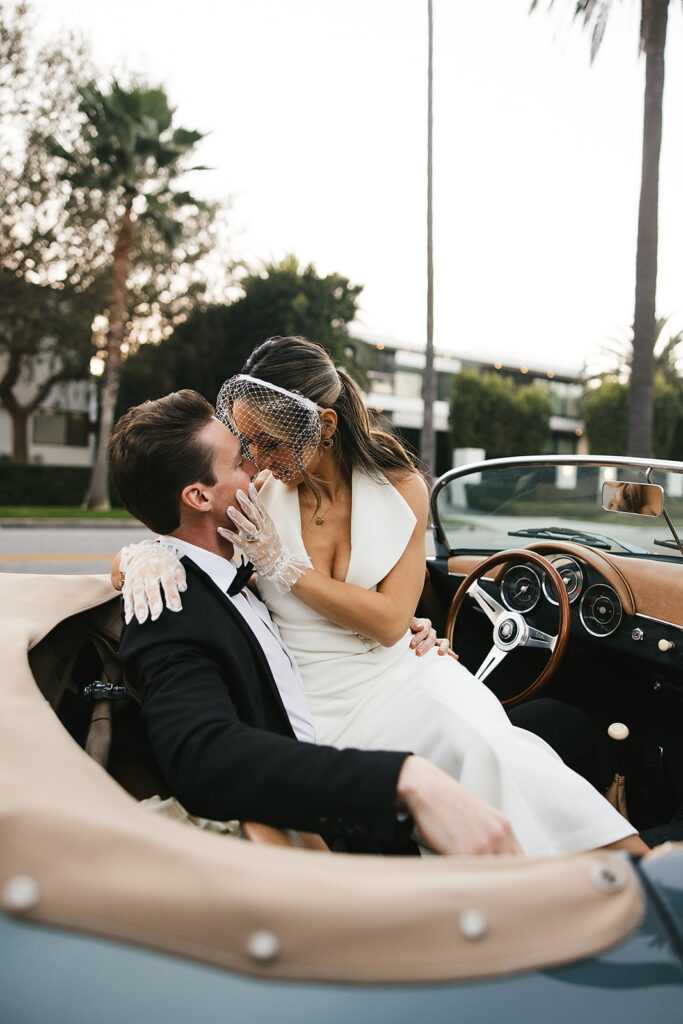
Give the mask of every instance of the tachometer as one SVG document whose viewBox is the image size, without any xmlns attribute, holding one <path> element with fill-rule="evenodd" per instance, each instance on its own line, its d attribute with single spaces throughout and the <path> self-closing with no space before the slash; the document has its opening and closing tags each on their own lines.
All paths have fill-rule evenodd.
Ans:
<svg viewBox="0 0 683 1024">
<path fill-rule="evenodd" d="M 610 635 L 616 631 L 620 624 L 622 616 L 622 607 L 617 593 L 609 586 L 605 584 L 597 584 L 588 588 L 582 597 L 579 610 L 581 621 L 588 632 L 597 637 L 602 637 Z"/>
<path fill-rule="evenodd" d="M 574 602 L 578 597 L 583 585 L 584 576 L 580 564 L 574 559 L 566 555 L 559 554 L 548 557 L 548 559 L 559 574 L 566 588 L 570 603 Z M 554 589 L 548 577 L 544 575 L 542 587 L 545 597 L 553 604 L 557 605 L 558 601 Z"/>
<path fill-rule="evenodd" d="M 538 573 L 531 567 L 527 565 L 515 565 L 505 573 L 501 582 L 501 593 L 502 601 L 509 610 L 521 612 L 527 612 L 533 609 L 538 602 L 541 592 L 541 583 Z"/>
</svg>

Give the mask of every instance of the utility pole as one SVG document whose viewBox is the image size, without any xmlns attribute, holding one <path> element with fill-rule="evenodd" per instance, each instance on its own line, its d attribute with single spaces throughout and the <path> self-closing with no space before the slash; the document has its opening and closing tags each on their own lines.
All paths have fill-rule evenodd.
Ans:
<svg viewBox="0 0 683 1024">
<path fill-rule="evenodd" d="M 420 447 L 420 456 L 428 471 L 434 475 L 436 468 L 436 456 L 435 435 L 433 423 L 433 409 L 436 396 L 436 377 L 434 367 L 433 328 L 433 241 L 432 218 L 432 120 L 433 98 L 433 13 L 432 0 L 428 0 L 428 102 L 427 131 L 427 336 L 422 394 L 423 400 L 423 422 Z"/>
</svg>

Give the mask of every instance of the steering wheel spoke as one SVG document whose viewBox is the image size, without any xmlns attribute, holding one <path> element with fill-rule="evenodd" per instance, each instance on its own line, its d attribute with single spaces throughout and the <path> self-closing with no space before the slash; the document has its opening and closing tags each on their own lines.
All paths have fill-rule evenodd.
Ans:
<svg viewBox="0 0 683 1024">
<path fill-rule="evenodd" d="M 476 579 L 467 590 L 468 595 L 474 599 L 487 616 L 491 622 L 495 624 L 499 616 L 505 613 L 504 607 L 482 588 Z"/>
<path fill-rule="evenodd" d="M 527 624 L 527 637 L 523 646 L 529 647 L 542 648 L 552 651 L 554 650 L 559 638 L 558 635 L 552 636 L 541 631 Z"/>
<path fill-rule="evenodd" d="M 504 659 L 508 652 L 494 645 L 491 649 L 475 674 L 476 679 L 484 681 L 491 673 Z"/>
</svg>

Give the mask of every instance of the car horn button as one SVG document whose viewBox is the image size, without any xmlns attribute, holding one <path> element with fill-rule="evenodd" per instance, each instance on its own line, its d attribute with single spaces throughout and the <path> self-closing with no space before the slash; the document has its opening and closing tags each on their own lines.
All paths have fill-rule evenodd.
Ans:
<svg viewBox="0 0 683 1024">
<path fill-rule="evenodd" d="M 512 619 L 505 619 L 501 624 L 499 628 L 499 635 L 501 639 L 506 642 L 510 642 L 515 639 L 518 632 L 518 627 L 516 622 Z"/>
</svg>

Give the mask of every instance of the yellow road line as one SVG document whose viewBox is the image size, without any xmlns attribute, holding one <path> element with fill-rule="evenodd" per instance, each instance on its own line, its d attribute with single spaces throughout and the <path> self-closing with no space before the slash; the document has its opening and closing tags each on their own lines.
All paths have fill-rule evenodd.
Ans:
<svg viewBox="0 0 683 1024">
<path fill-rule="evenodd" d="M 89 561 L 112 561 L 115 553 L 90 553 L 68 554 L 45 554 L 0 555 L 0 563 L 41 562 L 66 562 Z"/>
</svg>

